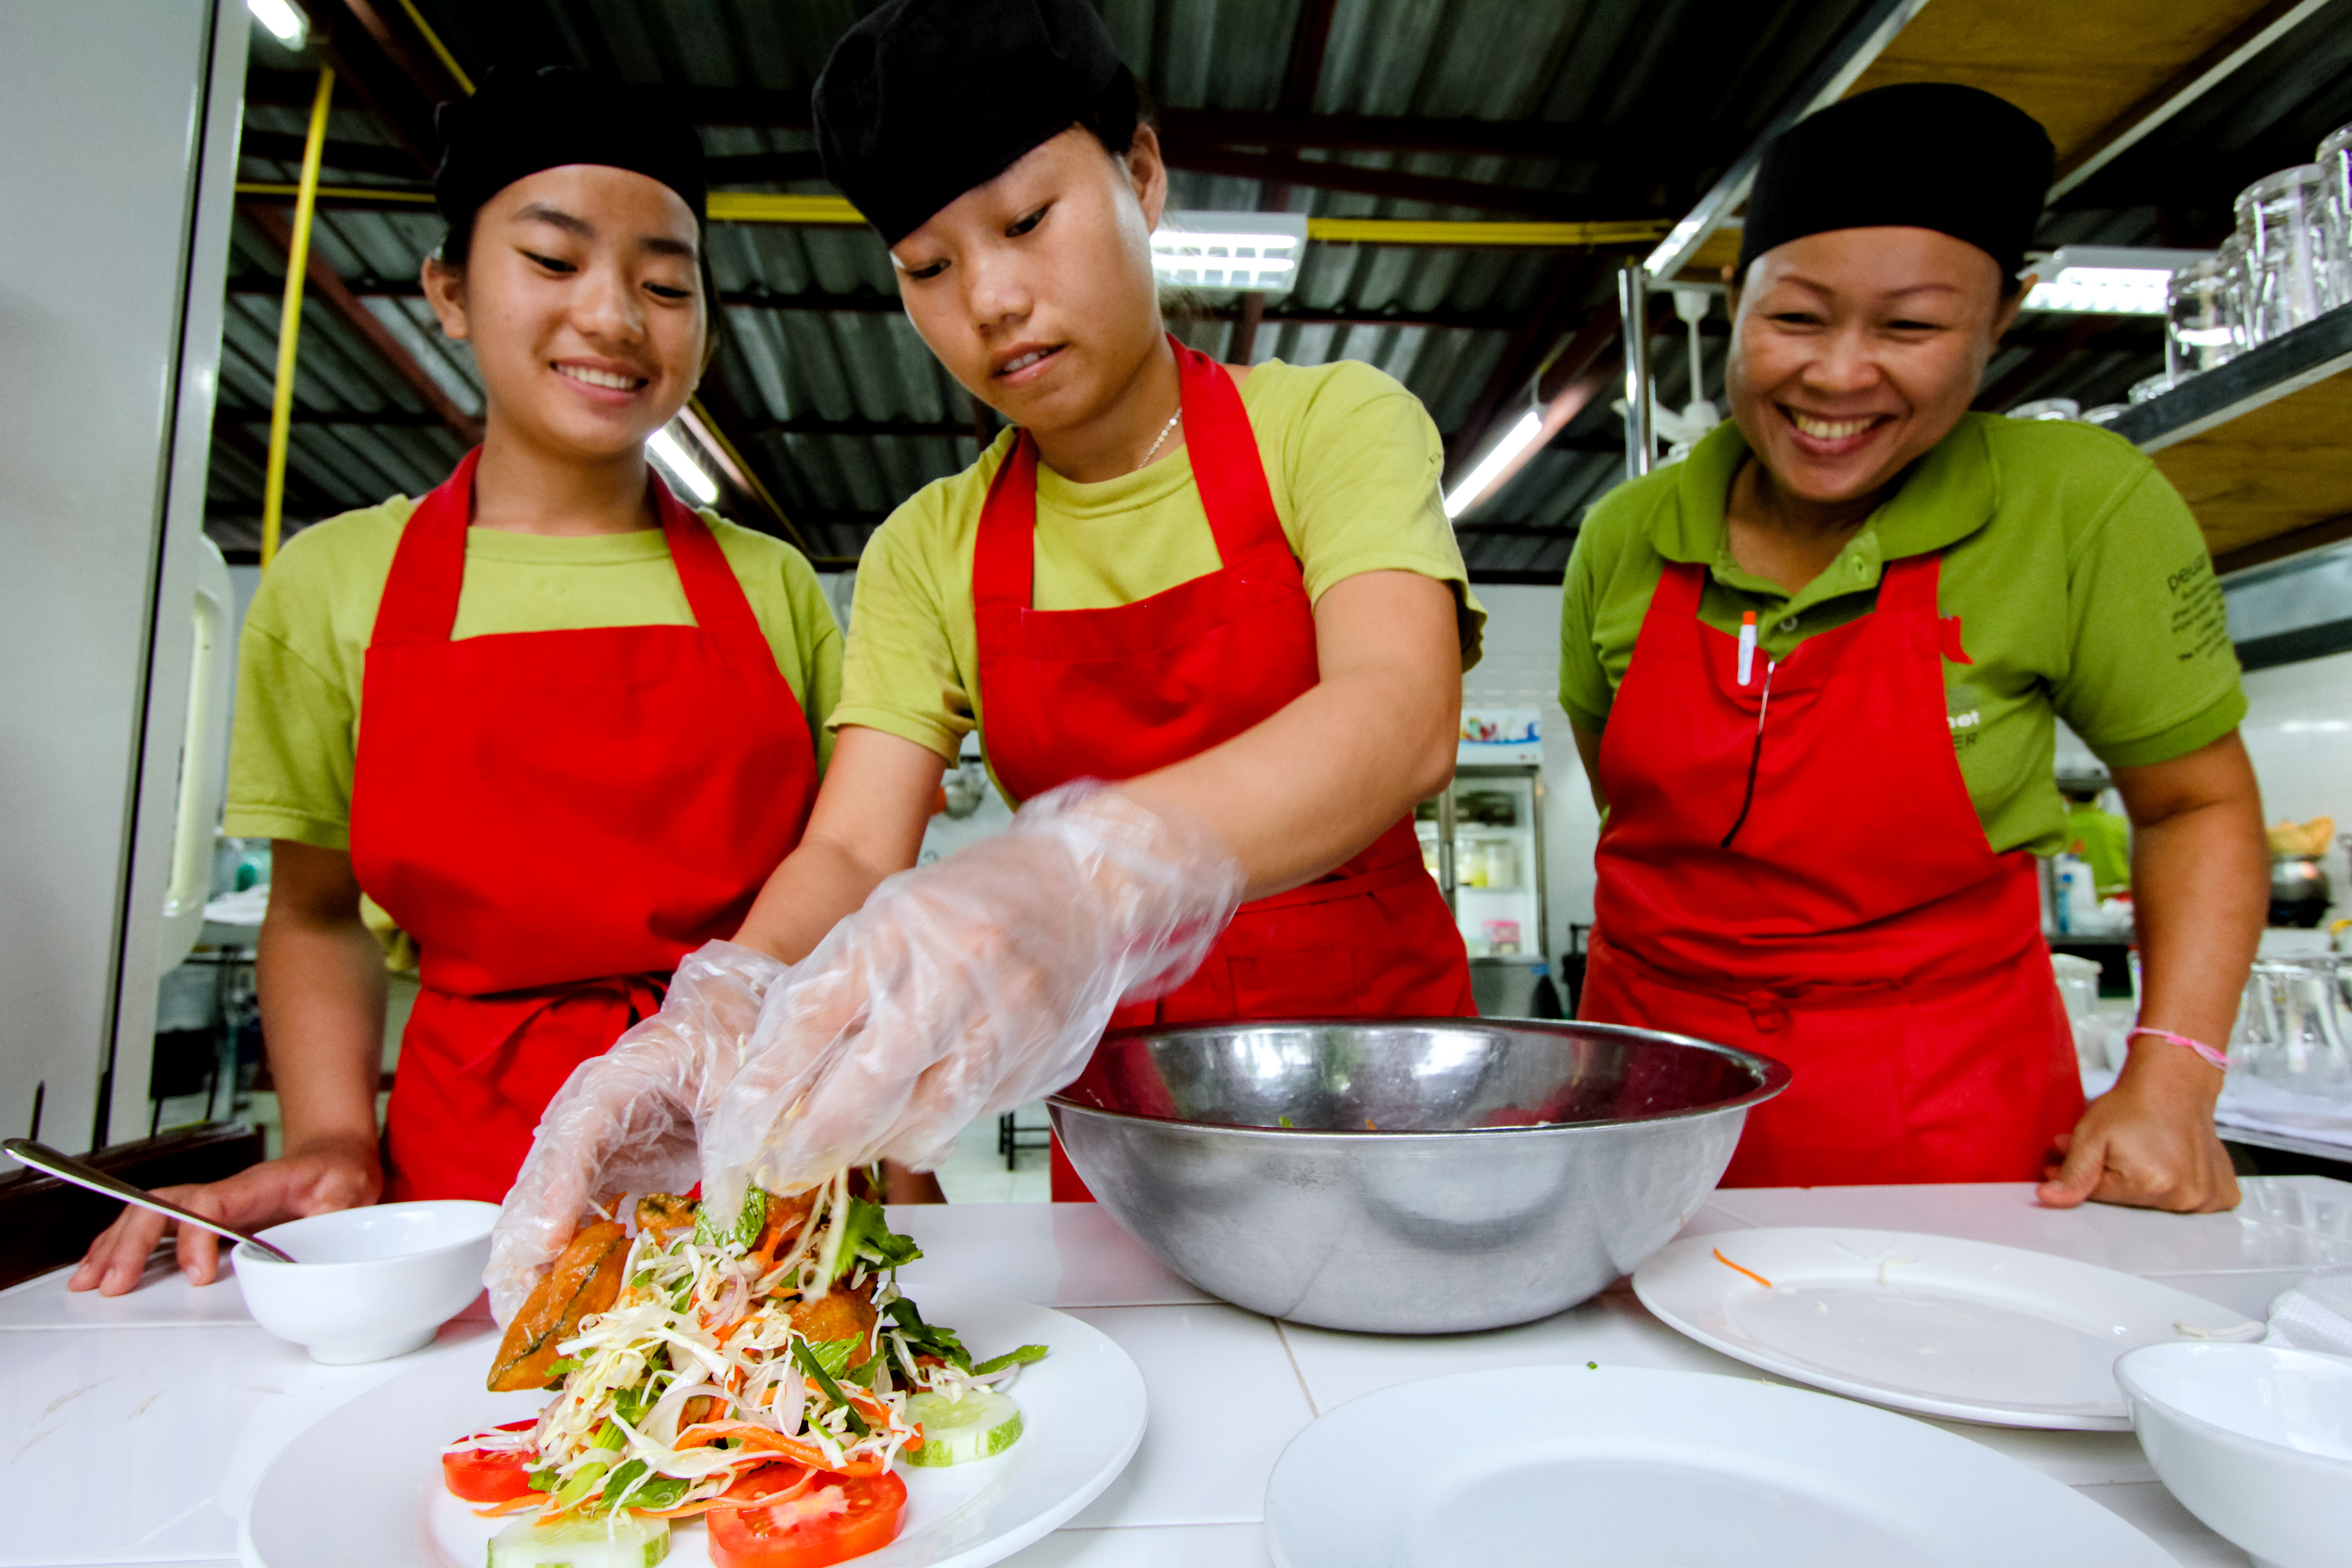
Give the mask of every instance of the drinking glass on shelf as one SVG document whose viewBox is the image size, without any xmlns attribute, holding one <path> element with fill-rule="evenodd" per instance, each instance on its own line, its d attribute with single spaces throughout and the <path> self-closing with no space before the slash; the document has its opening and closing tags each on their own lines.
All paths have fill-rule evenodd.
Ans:
<svg viewBox="0 0 2352 1568">
<path fill-rule="evenodd" d="M 2331 231 L 2324 171 L 2313 163 L 2282 170 L 2249 185 L 2236 200 L 2237 226 L 2249 244 L 2248 336 L 2252 342 L 2265 342 L 2309 321 L 2335 304 L 2337 237 Z"/>
<path fill-rule="evenodd" d="M 2336 130 L 2319 144 L 2315 159 L 2323 171 L 2327 223 L 2332 235 L 2335 279 L 2334 301 L 2337 304 L 2352 303 L 2352 124 Z"/>
<path fill-rule="evenodd" d="M 2167 289 L 2166 374 L 2175 382 L 2226 363 L 2244 347 L 2242 293 L 2231 260 L 2217 256 L 2174 271 Z"/>
<path fill-rule="evenodd" d="M 2352 1085 L 2352 1053 L 2346 1039 L 2347 1018 L 2338 982 L 2342 958 L 2324 956 L 2256 962 L 2252 971 L 2231 1044 L 2232 1069 L 2302 1092 L 2341 1097 Z"/>
</svg>

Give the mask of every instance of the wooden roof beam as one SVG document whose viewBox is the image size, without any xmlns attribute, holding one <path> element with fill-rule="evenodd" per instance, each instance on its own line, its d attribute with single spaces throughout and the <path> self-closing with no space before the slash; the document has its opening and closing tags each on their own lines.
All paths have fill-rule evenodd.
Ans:
<svg viewBox="0 0 2352 1568">
<path fill-rule="evenodd" d="M 352 291 L 315 248 L 310 252 L 307 272 L 309 285 L 377 354 L 441 420 L 469 447 L 481 440 L 481 427 L 419 363 Z M 290 254 L 293 238 L 291 226 L 279 208 L 246 203 L 239 207 L 244 216 L 285 256 Z"/>
</svg>

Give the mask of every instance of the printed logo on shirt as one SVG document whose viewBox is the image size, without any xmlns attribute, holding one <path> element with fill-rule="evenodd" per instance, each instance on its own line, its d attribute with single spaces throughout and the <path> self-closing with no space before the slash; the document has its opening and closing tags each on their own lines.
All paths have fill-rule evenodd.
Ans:
<svg viewBox="0 0 2352 1568">
<path fill-rule="evenodd" d="M 1981 737 L 1981 709 L 1973 708 L 1965 711 L 1948 715 L 1948 725 L 1956 751 L 1964 751 L 1977 743 Z"/>
</svg>

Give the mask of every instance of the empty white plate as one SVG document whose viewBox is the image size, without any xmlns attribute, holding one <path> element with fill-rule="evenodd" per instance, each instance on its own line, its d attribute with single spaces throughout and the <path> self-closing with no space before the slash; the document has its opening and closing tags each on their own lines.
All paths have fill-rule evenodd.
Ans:
<svg viewBox="0 0 2352 1568">
<path fill-rule="evenodd" d="M 247 1568 L 479 1568 L 489 1539 L 505 1521 L 481 1519 L 441 1486 L 440 1451 L 451 1439 L 491 1424 L 537 1413 L 546 1394 L 489 1394 L 482 1387 L 493 1342 L 484 1339 L 477 1354 L 437 1355 L 332 1412 L 272 1461 L 257 1484 L 240 1531 L 240 1556 Z M 928 1320 L 954 1329 L 982 1357 L 1033 1342 L 1049 1345 L 1049 1356 L 1022 1372 L 1011 1393 L 1025 1412 L 1024 1437 L 1003 1457 L 950 1468 L 903 1469 L 909 1494 L 903 1530 L 894 1543 L 857 1561 L 863 1568 L 979 1568 L 1011 1554 L 1066 1521 L 1116 1478 L 1139 1444 L 1147 1414 L 1140 1371 L 1122 1349 L 1091 1325 L 1048 1309 L 978 1292 L 928 1287 L 918 1299 Z M 672 1529 L 668 1568 L 693 1568 L 709 1563 L 701 1521 L 687 1520 Z"/>
<path fill-rule="evenodd" d="M 1601 1568 L 1976 1568 L 1993 1563 L 2096 1563 L 2102 1568 L 2176 1568 L 2169 1555 L 2106 1510 L 2056 1481 L 1967 1438 L 1867 1405 L 1747 1379 L 1655 1370 L 1548 1366 L 1467 1373 L 1406 1384 L 1362 1396 L 1322 1416 L 1289 1445 L 1267 1489 L 1266 1530 L 1279 1568 L 1489 1568 L 1497 1563 L 1592 1564 Z"/>
<path fill-rule="evenodd" d="M 1724 1353 L 1790 1379 L 1906 1410 L 1979 1423 L 2059 1429 L 2123 1431 L 2131 1427 L 2127 1404 L 2112 1373 L 2116 1358 L 2139 1346 L 2187 1339 L 2259 1339 L 2263 1326 L 2180 1289 L 2063 1258 L 1959 1238 L 1887 1231 L 1822 1227 L 1752 1229 L 1685 1238 L 1669 1245 L 1640 1266 L 1633 1282 L 1642 1302 L 1667 1325 Z"/>
</svg>

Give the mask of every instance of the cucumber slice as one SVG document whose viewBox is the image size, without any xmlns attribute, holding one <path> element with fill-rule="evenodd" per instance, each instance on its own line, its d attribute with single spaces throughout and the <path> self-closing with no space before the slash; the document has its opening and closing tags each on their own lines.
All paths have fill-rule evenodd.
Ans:
<svg viewBox="0 0 2352 1568">
<path fill-rule="evenodd" d="M 652 1568 L 666 1558 L 669 1542 L 668 1521 L 625 1514 L 593 1519 L 570 1519 L 546 1526 L 527 1518 L 509 1525 L 488 1542 L 488 1568 Z"/>
<path fill-rule="evenodd" d="M 924 1440 L 921 1448 L 902 1452 L 902 1458 L 910 1466 L 931 1467 L 949 1466 L 999 1455 L 1011 1447 L 1023 1433 L 1023 1418 L 1018 1405 L 1009 1396 L 986 1388 L 971 1388 L 954 1401 L 935 1393 L 918 1393 L 908 1399 L 906 1416 L 920 1426 Z"/>
</svg>

